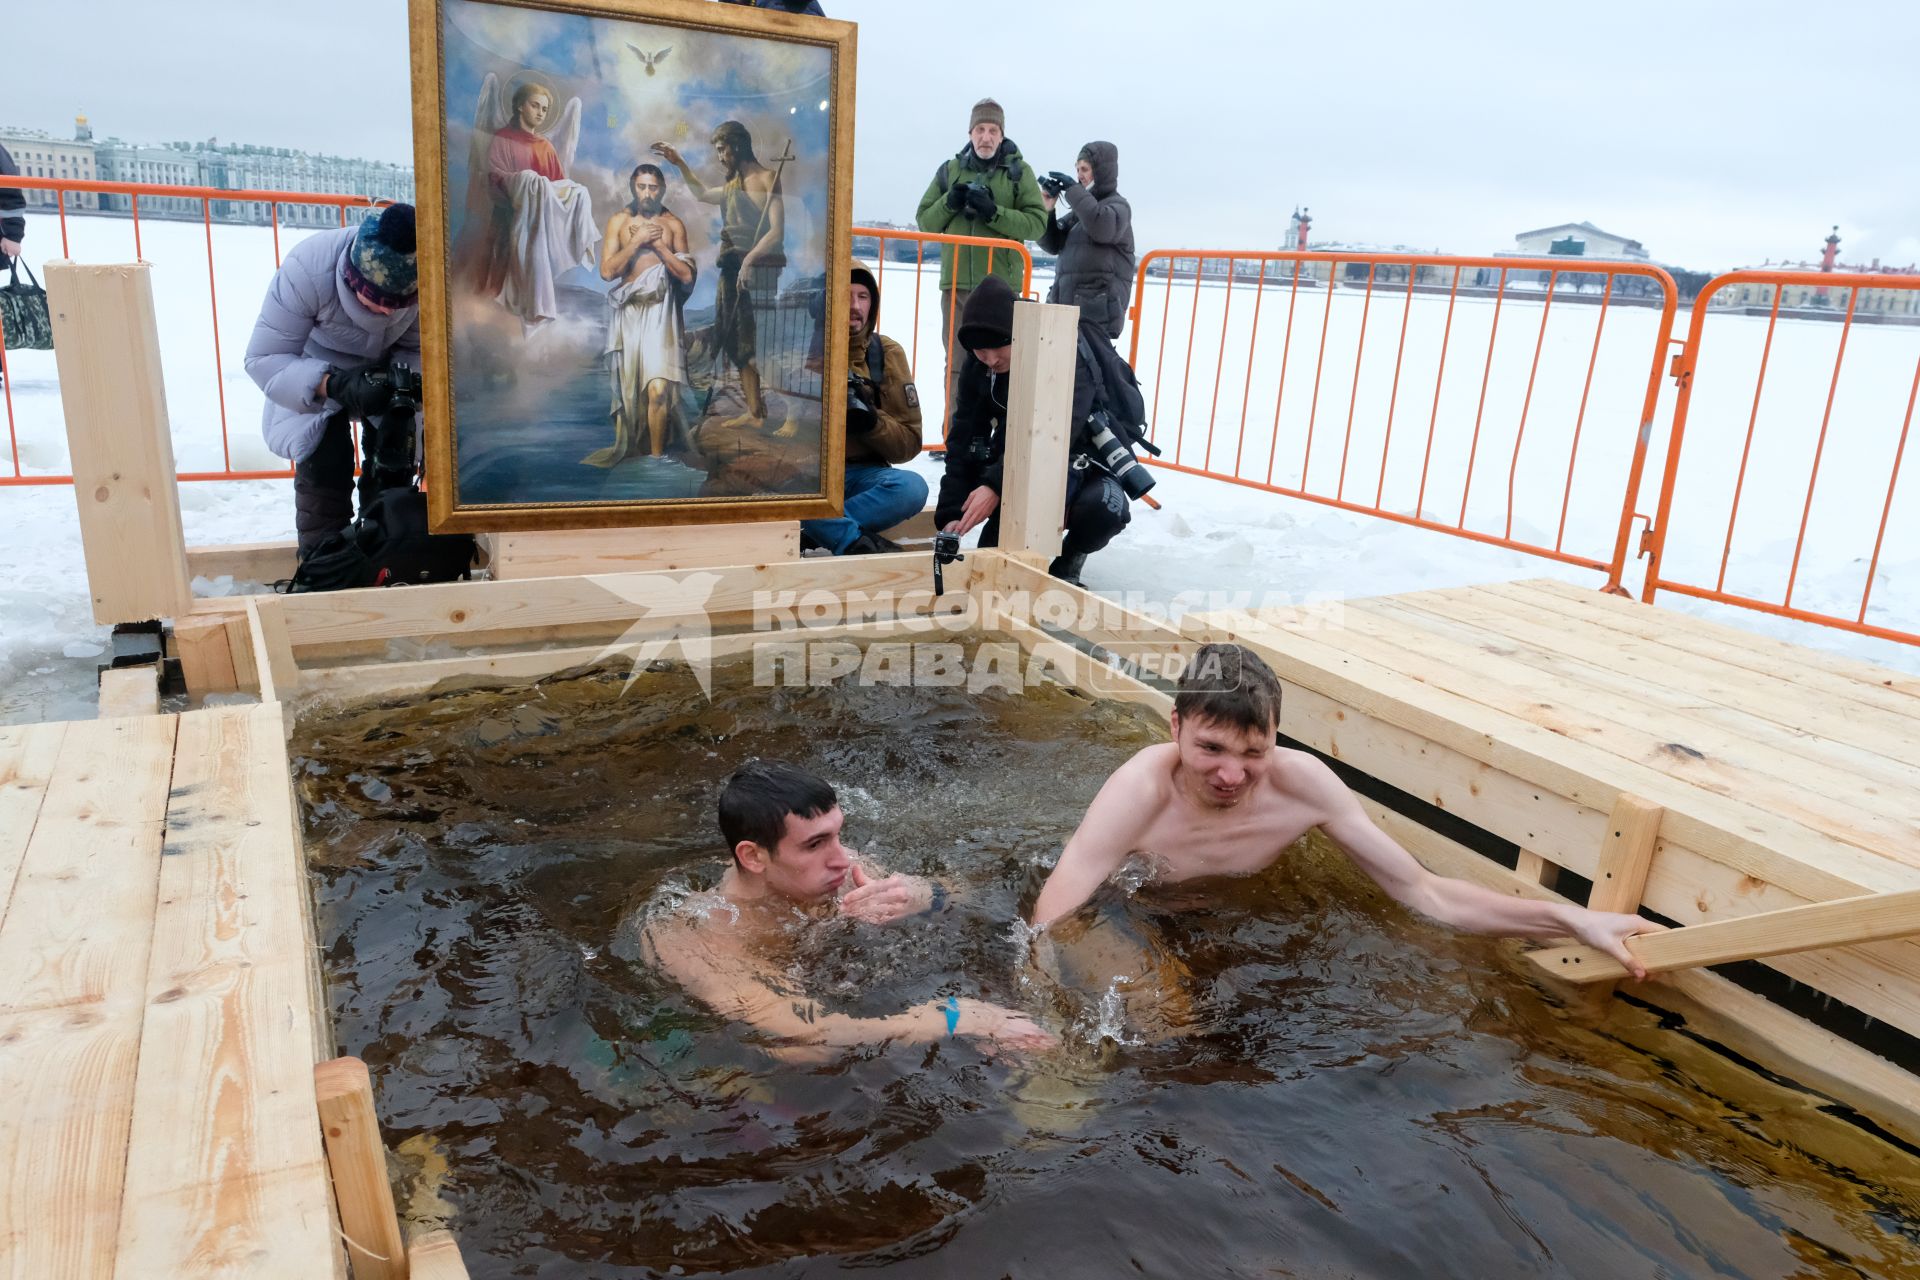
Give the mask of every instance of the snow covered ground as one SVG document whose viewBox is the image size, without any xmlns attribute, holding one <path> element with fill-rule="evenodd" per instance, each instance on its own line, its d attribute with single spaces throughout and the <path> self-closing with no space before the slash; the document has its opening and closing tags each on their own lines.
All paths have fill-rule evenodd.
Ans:
<svg viewBox="0 0 1920 1280">
<path fill-rule="evenodd" d="M 1565 547 L 1604 560 L 1609 553 L 1655 345 L 1657 311 L 1611 307 L 1596 348 L 1597 307 L 1508 300 L 1489 356 L 1493 303 L 1415 296 L 1382 286 L 1369 304 L 1359 289 L 1301 290 L 1288 337 L 1287 291 L 1177 283 L 1159 302 L 1150 284 L 1138 362 L 1161 442 L 1187 464 L 1240 474 L 1296 486 L 1411 512 L 1494 532 L 1552 545 L 1559 530 L 1570 455 L 1575 483 L 1565 502 Z M 1711 586 L 1727 553 L 1727 588 L 1777 598 L 1788 578 L 1829 385 L 1836 393 L 1796 584 L 1796 605 L 1856 612 L 1915 378 L 1920 329 L 1856 327 L 1834 383 L 1840 325 L 1786 320 L 1775 334 L 1758 411 L 1752 393 L 1766 334 L 1765 319 L 1714 317 L 1700 362 L 1666 576 Z M 1136 504 L 1132 527 L 1087 569 L 1095 589 L 1177 609 L 1372 595 L 1545 575 L 1597 586 L 1597 575 L 1552 562 L 1215 480 L 1162 472 L 1158 512 Z M 275 266 L 268 228 L 215 227 L 212 272 L 220 300 L 217 379 L 206 235 L 200 224 L 144 221 L 142 250 L 153 265 L 170 415 L 181 469 L 219 468 L 222 394 L 235 470 L 279 466 L 258 442 L 259 395 L 240 364 L 255 312 Z M 0 723 L 89 716 L 108 630 L 92 623 L 70 487 L 0 489 Z M 288 481 L 183 484 L 180 499 L 189 544 L 291 538 Z M 52 353 L 8 353 L 15 436 L 28 473 L 62 473 L 68 461 Z M 1907 479 L 1895 494 L 1868 620 L 1920 631 L 1920 506 Z M 1919 649 L 1664 594 L 1662 605 L 1917 672 Z M 917 361 L 931 424 L 940 410 L 938 273 L 921 276 Z M 80 261 L 130 261 L 133 231 L 125 219 L 69 218 L 72 255 Z M 883 277 L 883 329 L 913 346 L 913 270 L 889 265 Z M 1674 390 L 1665 378 L 1638 510 L 1655 510 Z M 26 243 L 35 268 L 60 251 L 58 223 L 34 215 Z M 1737 527 L 1727 545 L 1728 512 L 1750 416 L 1755 429 Z M 1526 382 L 1537 344 L 1541 358 L 1530 401 Z M 1261 307 L 1257 343 L 1251 342 L 1254 298 Z M 917 462 L 937 485 L 938 462 Z M 301 233 L 281 231 L 283 253 Z"/>
</svg>

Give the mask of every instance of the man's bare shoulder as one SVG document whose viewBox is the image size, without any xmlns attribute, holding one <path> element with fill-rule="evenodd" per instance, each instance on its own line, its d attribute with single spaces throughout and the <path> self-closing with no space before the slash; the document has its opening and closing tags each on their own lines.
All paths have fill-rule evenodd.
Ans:
<svg viewBox="0 0 1920 1280">
<path fill-rule="evenodd" d="M 1268 786 L 1290 800 L 1321 804 L 1345 794 L 1349 790 L 1329 765 L 1313 753 L 1295 749 L 1275 747 L 1273 764 L 1268 774 Z"/>
<path fill-rule="evenodd" d="M 1137 752 L 1115 771 L 1114 777 L 1125 777 L 1130 784 L 1143 787 L 1151 787 L 1156 794 L 1167 794 L 1171 792 L 1173 772 L 1179 757 L 1179 748 L 1175 743 L 1167 742 L 1147 746 Z"/>
<path fill-rule="evenodd" d="M 684 234 L 685 228 L 683 221 L 671 211 L 663 209 L 657 217 L 657 221 L 665 228 L 671 231 Z"/>
<path fill-rule="evenodd" d="M 607 222 L 608 233 L 616 233 L 634 216 L 623 206 L 614 212 Z"/>
</svg>

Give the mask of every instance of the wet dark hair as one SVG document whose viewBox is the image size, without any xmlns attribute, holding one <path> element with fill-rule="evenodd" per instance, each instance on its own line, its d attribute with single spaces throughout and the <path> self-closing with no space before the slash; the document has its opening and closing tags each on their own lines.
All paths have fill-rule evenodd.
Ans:
<svg viewBox="0 0 1920 1280">
<path fill-rule="evenodd" d="M 742 163 L 757 161 L 749 131 L 742 123 L 734 120 L 727 120 L 716 126 L 712 136 L 712 142 L 717 144 L 724 140 L 733 151 L 738 161 Z"/>
<path fill-rule="evenodd" d="M 662 209 L 665 210 L 664 197 L 666 179 L 662 169 L 650 163 L 642 163 L 635 167 L 629 177 L 628 186 L 630 194 L 641 173 L 650 174 L 658 180 L 662 189 Z M 627 203 L 627 213 L 637 215 L 640 211 L 640 199 L 636 195 Z"/>
<path fill-rule="evenodd" d="M 1199 719 L 1266 735 L 1278 730 L 1283 695 L 1280 682 L 1266 662 L 1248 648 L 1236 644 L 1210 643 L 1197 650 L 1181 677 L 1173 707 L 1183 721 Z"/>
<path fill-rule="evenodd" d="M 730 853 L 743 841 L 750 841 L 775 854 L 789 813 L 810 819 L 825 814 L 837 805 L 837 795 L 827 782 L 806 770 L 782 760 L 754 760 L 743 765 L 730 776 L 717 804 L 719 829 Z"/>
</svg>

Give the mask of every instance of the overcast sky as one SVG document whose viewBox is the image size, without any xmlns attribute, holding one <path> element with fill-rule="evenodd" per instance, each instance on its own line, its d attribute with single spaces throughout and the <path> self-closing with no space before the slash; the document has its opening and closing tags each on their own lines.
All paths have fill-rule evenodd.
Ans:
<svg viewBox="0 0 1920 1280">
<path fill-rule="evenodd" d="M 936 165 L 963 143 L 969 104 L 985 93 L 1005 104 L 1008 132 L 1038 169 L 1069 169 L 1081 142 L 1104 137 L 1120 147 L 1122 192 L 1133 202 L 1139 248 L 1276 248 L 1295 205 L 1311 206 L 1315 237 L 1474 254 L 1510 248 L 1516 231 L 1582 219 L 1643 242 L 1657 261 L 1704 270 L 1815 256 L 1830 225 L 1840 224 L 1845 262 L 1920 260 L 1920 173 L 1912 139 L 1920 114 L 1920 4 L 1912 0 L 1615 0 L 1590 7 L 1514 1 L 1361 0 L 1309 5 L 1286 0 L 978 0 L 936 5 L 907 0 L 823 0 L 830 15 L 860 23 L 855 218 L 907 222 Z M 68 133 L 74 113 L 89 113 L 97 135 L 149 141 L 208 137 L 404 161 L 412 159 L 405 0 L 331 0 L 327 3 L 196 0 L 159 11 L 147 0 L 77 0 L 67 5 L 19 4 L 9 16 L 0 122 Z"/>
</svg>

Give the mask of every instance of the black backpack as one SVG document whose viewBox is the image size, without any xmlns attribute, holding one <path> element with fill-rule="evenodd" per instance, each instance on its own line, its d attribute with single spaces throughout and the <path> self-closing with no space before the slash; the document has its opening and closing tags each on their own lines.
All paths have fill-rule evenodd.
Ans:
<svg viewBox="0 0 1920 1280">
<path fill-rule="evenodd" d="M 330 536 L 300 561 L 295 576 L 276 586 L 288 593 L 317 592 L 377 586 L 393 586 L 446 582 L 467 577 L 475 552 L 474 538 L 466 534 L 430 534 L 425 496 L 413 487 L 393 487 L 383 490 L 365 505 L 359 518 L 350 526 Z"/>
</svg>

